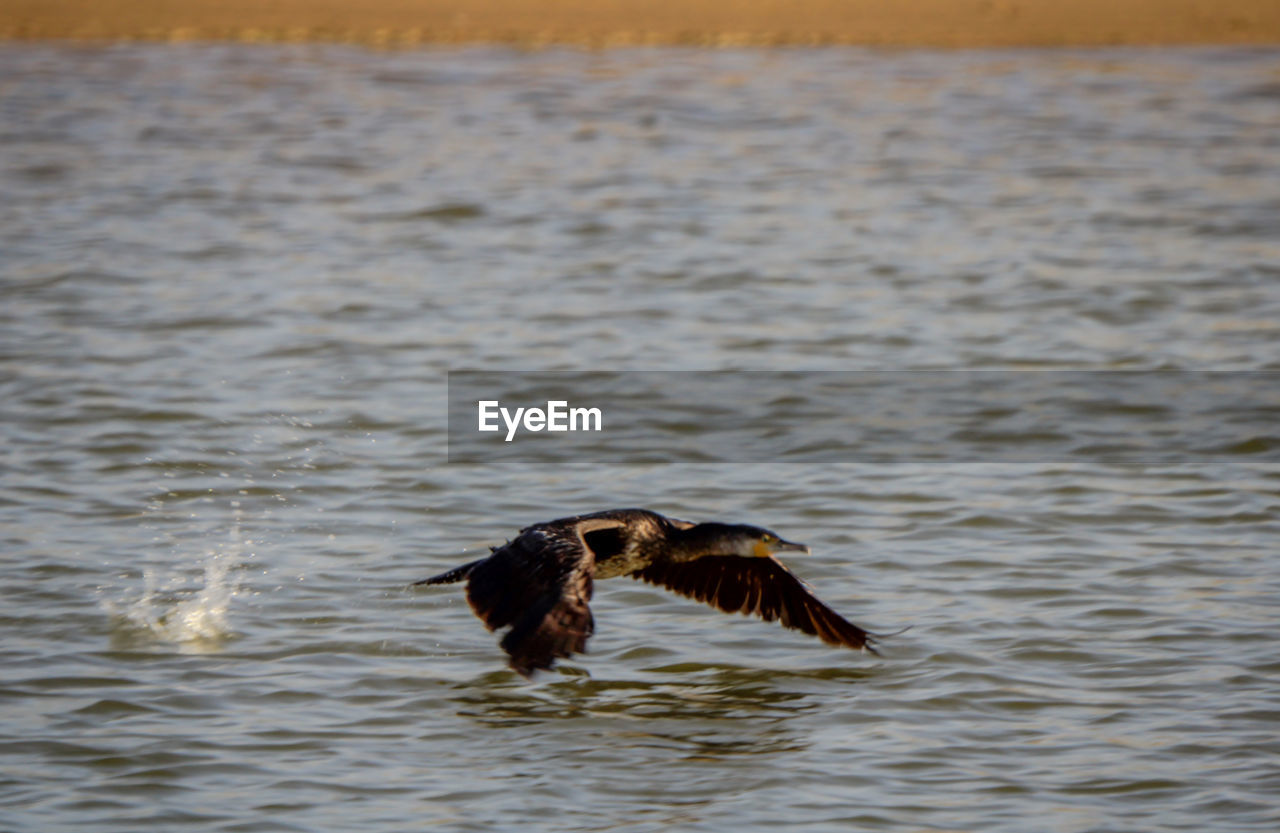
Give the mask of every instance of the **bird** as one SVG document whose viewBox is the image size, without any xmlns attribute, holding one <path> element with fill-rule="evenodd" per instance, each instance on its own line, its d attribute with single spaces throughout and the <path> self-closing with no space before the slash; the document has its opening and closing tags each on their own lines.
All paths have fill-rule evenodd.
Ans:
<svg viewBox="0 0 1280 833">
<path fill-rule="evenodd" d="M 514 539 L 492 549 L 489 555 L 417 582 L 413 586 L 467 582 L 466 595 L 471 608 L 490 630 L 507 629 L 500 641 L 511 668 L 526 678 L 584 650 L 595 627 L 590 605 L 595 580 L 625 576 L 665 588 L 730 613 L 754 614 L 766 621 L 779 620 L 783 626 L 816 636 L 827 643 L 876 654 L 877 635 L 849 622 L 818 599 L 811 590 L 776 557 L 776 553 L 809 553 L 809 546 L 786 541 L 772 531 L 757 526 L 712 522 L 692 523 L 643 509 L 616 509 L 563 518 L 522 528 Z"/>
</svg>

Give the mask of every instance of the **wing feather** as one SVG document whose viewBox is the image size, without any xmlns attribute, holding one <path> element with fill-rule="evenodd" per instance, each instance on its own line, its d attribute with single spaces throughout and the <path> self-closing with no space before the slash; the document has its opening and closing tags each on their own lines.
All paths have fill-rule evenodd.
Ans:
<svg viewBox="0 0 1280 833">
<path fill-rule="evenodd" d="M 530 527 L 468 572 L 467 598 L 474 612 L 490 630 L 511 627 L 499 643 L 508 654 L 511 667 L 527 677 L 536 669 L 550 669 L 556 660 L 585 650 L 587 640 L 595 629 L 589 605 L 593 591 L 595 560 L 576 525 L 544 526 Z"/>
<path fill-rule="evenodd" d="M 686 562 L 658 562 L 634 573 L 634 577 L 709 604 L 723 611 L 755 615 L 767 621 L 778 620 L 783 626 L 816 636 L 827 643 L 876 653 L 873 634 L 846 620 L 818 599 L 803 582 L 775 558 L 749 558 L 733 556 L 708 556 Z"/>
</svg>

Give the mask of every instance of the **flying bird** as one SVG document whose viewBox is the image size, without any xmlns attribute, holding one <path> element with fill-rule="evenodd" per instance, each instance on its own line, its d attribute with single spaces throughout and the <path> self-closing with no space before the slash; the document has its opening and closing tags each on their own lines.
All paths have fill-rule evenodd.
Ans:
<svg viewBox="0 0 1280 833">
<path fill-rule="evenodd" d="M 827 643 L 875 653 L 876 635 L 850 623 L 820 601 L 774 554 L 785 552 L 809 553 L 808 546 L 789 542 L 769 530 L 754 526 L 718 523 L 690 523 L 641 509 L 618 509 L 565 518 L 526 527 L 511 541 L 490 550 L 492 554 L 414 584 L 433 585 L 466 581 L 469 605 L 490 630 L 508 628 L 500 643 L 515 671 L 530 677 L 535 670 L 552 668 L 556 659 L 583 652 L 595 626 L 589 606 L 595 579 L 630 576 L 709 604 L 725 612 L 751 614 L 815 636 Z"/>
</svg>

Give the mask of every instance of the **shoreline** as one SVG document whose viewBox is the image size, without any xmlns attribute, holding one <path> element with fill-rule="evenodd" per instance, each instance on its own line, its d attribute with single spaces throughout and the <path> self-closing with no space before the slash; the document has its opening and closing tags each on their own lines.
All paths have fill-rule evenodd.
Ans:
<svg viewBox="0 0 1280 833">
<path fill-rule="evenodd" d="M 763 0 L 422 0 L 33 0 L 0 0 L 0 39 L 14 41 L 42 40 L 187 42 L 350 43 L 392 48 L 431 45 L 497 44 L 533 48 L 564 45 L 598 48 L 633 46 L 866 46 L 955 48 L 1216 45 L 1280 45 L 1280 3 L 1267 0 L 943 0 Z"/>
</svg>

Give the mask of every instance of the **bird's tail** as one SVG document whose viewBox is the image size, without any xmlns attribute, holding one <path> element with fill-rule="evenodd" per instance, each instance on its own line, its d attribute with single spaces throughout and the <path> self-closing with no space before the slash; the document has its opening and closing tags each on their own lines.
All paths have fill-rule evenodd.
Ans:
<svg viewBox="0 0 1280 833">
<path fill-rule="evenodd" d="M 475 568 L 488 558 L 486 557 L 449 570 L 438 575 L 414 582 L 412 586 L 445 584 L 458 582 L 466 579 Z"/>
</svg>

